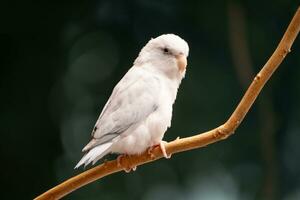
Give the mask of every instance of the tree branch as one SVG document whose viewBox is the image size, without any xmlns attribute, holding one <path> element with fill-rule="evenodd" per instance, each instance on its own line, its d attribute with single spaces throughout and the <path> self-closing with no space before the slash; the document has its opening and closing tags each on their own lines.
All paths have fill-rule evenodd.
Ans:
<svg viewBox="0 0 300 200">
<path fill-rule="evenodd" d="M 279 181 L 277 160 L 278 160 L 276 152 L 276 143 L 274 137 L 277 129 L 276 122 L 276 115 L 273 107 L 273 103 L 269 97 L 265 92 L 258 101 L 258 117 L 261 123 L 259 129 L 261 141 L 261 154 L 263 162 L 263 176 L 261 192 L 261 199 L 276 199 L 279 193 L 279 189 L 278 185 Z M 246 89 L 251 78 L 254 74 L 252 67 L 251 57 L 246 37 L 246 21 L 243 8 L 238 4 L 233 2 L 229 2 L 228 7 L 228 16 L 230 46 L 231 48 L 234 65 L 241 86 Z"/>
<path fill-rule="evenodd" d="M 212 130 L 193 136 L 176 140 L 166 144 L 166 150 L 168 154 L 172 154 L 198 148 L 206 146 L 224 139 L 233 134 L 236 129 L 242 121 L 252 105 L 265 84 L 289 52 L 292 45 L 300 29 L 300 7 L 299 7 L 278 46 L 272 55 L 262 69 L 255 77 L 239 104 L 228 120 L 222 125 Z M 35 198 L 36 200 L 57 199 L 61 198 L 75 190 L 85 185 L 103 177 L 123 170 L 122 166 L 139 166 L 140 165 L 157 160 L 163 157 L 161 150 L 158 147 L 153 149 L 153 157 L 146 152 L 140 155 L 128 156 L 121 159 L 122 167 L 118 165 L 116 160 L 109 161 L 86 171 L 76 176 L 69 179 Z"/>
</svg>

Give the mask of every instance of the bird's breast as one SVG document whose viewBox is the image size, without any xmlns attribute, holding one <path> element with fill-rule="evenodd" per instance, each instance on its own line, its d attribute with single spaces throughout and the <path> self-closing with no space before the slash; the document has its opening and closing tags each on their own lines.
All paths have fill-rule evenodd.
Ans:
<svg viewBox="0 0 300 200">
<path fill-rule="evenodd" d="M 172 109 L 173 105 L 176 95 L 176 91 L 172 90 L 169 86 L 164 83 L 165 82 L 161 80 L 160 91 L 158 94 L 157 105 L 158 105 L 156 110 L 149 116 L 146 123 L 147 123 L 149 130 L 151 134 L 152 140 L 156 143 L 161 140 L 168 127 L 172 126 L 171 125 L 172 113 Z"/>
</svg>

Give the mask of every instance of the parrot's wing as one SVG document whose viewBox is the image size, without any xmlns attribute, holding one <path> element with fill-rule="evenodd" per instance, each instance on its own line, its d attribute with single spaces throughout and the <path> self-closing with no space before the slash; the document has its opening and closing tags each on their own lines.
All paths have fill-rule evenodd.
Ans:
<svg viewBox="0 0 300 200">
<path fill-rule="evenodd" d="M 115 87 L 111 96 L 102 111 L 92 133 L 93 139 L 84 149 L 83 151 L 87 151 L 95 146 L 109 142 L 110 142 L 130 127 L 145 119 L 147 117 L 153 112 L 157 109 L 157 105 L 159 89 L 160 85 L 158 79 L 153 76 L 149 76 L 144 70 L 137 67 L 132 67 L 122 79 Z"/>
</svg>

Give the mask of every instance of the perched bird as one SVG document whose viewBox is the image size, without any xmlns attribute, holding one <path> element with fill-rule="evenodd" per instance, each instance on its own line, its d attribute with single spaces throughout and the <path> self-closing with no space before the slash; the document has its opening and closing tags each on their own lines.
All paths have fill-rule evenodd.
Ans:
<svg viewBox="0 0 300 200">
<path fill-rule="evenodd" d="M 115 153 L 128 155 L 141 154 L 151 147 L 159 145 L 165 157 L 167 156 L 162 139 L 167 128 L 171 126 L 172 110 L 173 104 L 176 98 L 178 88 L 185 74 L 189 49 L 188 44 L 178 36 L 173 34 L 164 34 L 151 40 L 143 47 L 130 70 L 125 75 L 115 87 L 109 99 L 103 109 L 98 119 L 92 132 L 92 140 L 81 150 L 86 153 L 76 166 L 75 169 L 82 165 L 86 166 L 90 163 L 94 164 L 104 156 L 110 153 Z"/>
</svg>

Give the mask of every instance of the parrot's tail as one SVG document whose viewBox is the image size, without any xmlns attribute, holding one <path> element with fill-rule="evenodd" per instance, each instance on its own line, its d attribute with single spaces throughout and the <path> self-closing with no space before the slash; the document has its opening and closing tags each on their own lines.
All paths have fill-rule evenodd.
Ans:
<svg viewBox="0 0 300 200">
<path fill-rule="evenodd" d="M 108 142 L 97 146 L 89 150 L 82 158 L 75 167 L 75 169 L 79 167 L 84 164 L 84 166 L 86 166 L 92 162 L 92 164 L 94 164 L 100 159 L 108 153 L 109 153 L 112 142 Z"/>
</svg>

